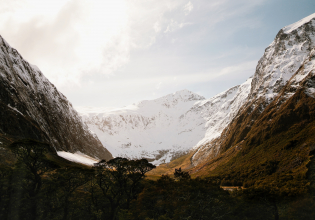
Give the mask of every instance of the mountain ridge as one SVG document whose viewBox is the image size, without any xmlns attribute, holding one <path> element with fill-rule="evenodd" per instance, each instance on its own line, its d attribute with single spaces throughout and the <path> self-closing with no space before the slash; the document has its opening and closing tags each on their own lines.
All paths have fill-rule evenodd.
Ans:
<svg viewBox="0 0 315 220">
<path fill-rule="evenodd" d="M 237 142 L 242 140 L 250 130 L 252 125 L 263 111 L 279 94 L 288 83 L 292 79 L 297 86 L 309 73 L 314 67 L 310 64 L 303 74 L 300 70 L 304 68 L 303 63 L 312 58 L 315 45 L 315 13 L 303 20 L 304 22 L 297 22 L 302 25 L 295 25 L 295 29 L 290 31 L 290 35 L 284 33 L 285 28 L 281 29 L 276 36 L 274 41 L 267 47 L 263 56 L 259 61 L 254 75 L 252 80 L 251 89 L 243 106 L 239 109 L 239 113 L 224 130 L 219 138 L 200 147 L 191 160 L 195 166 L 203 161 L 208 160 L 215 157 L 219 151 L 223 152 Z M 292 86 L 291 91 L 282 94 L 282 103 L 289 99 L 296 92 Z M 240 127 L 232 124 L 238 121 L 239 125 L 245 116 L 246 119 L 246 114 L 253 114 L 252 118 L 245 124 Z M 242 112 L 248 112 L 242 116 Z"/>
<path fill-rule="evenodd" d="M 86 112 L 83 107 L 77 109 L 84 121 L 89 127 L 91 131 L 95 132 L 103 144 L 107 146 L 114 156 L 119 156 L 131 158 L 137 158 L 144 157 L 148 159 L 156 165 L 168 162 L 181 155 L 188 153 L 191 148 L 200 145 L 205 141 L 211 140 L 220 134 L 220 132 L 226 126 L 236 113 L 238 106 L 242 105 L 242 101 L 249 91 L 250 87 L 251 78 L 241 85 L 233 87 L 209 99 L 203 97 L 188 90 L 183 90 L 152 100 L 146 100 L 118 109 L 105 109 L 102 113 L 98 107 L 94 112 L 90 107 Z"/>
</svg>

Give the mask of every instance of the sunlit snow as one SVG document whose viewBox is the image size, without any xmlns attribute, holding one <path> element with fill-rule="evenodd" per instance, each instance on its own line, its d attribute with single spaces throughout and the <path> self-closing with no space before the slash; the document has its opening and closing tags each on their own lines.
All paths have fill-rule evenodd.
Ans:
<svg viewBox="0 0 315 220">
<path fill-rule="evenodd" d="M 183 90 L 154 100 L 145 100 L 123 108 L 107 110 L 98 112 L 90 110 L 83 112 L 84 108 L 78 109 L 83 119 L 89 127 L 97 136 L 102 143 L 112 154 L 115 157 L 119 156 L 134 159 L 145 158 L 152 159 L 152 163 L 156 165 L 169 162 L 176 156 L 187 152 L 194 147 L 196 147 L 219 136 L 223 130 L 235 115 L 250 91 L 250 87 L 251 79 L 250 79 L 240 86 L 236 86 L 209 99 L 205 98 L 187 90 Z"/>
<path fill-rule="evenodd" d="M 315 13 L 312 14 L 304 18 L 297 22 L 287 26 L 283 28 L 284 33 L 288 34 L 294 30 L 298 28 L 306 23 L 307 23 L 313 19 L 314 17 L 315 19 Z"/>
<path fill-rule="evenodd" d="M 80 152 L 73 153 L 62 151 L 57 151 L 58 156 L 59 156 L 65 159 L 70 161 L 87 165 L 92 166 L 96 163 L 100 161 L 96 159 L 86 155 Z"/>
</svg>

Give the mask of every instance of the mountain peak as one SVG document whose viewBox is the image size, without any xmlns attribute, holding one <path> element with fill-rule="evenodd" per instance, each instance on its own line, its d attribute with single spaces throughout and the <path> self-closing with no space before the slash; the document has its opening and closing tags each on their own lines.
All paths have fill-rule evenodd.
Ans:
<svg viewBox="0 0 315 220">
<path fill-rule="evenodd" d="M 305 24 L 309 22 L 314 19 L 315 19 L 315 13 L 312 14 L 304 18 L 299 21 L 287 26 L 282 29 L 285 34 L 288 34 Z"/>
<path fill-rule="evenodd" d="M 169 94 L 158 99 L 168 99 L 166 100 L 173 99 L 179 99 L 185 101 L 196 101 L 203 100 L 206 98 L 193 92 L 189 90 L 185 89 L 182 90 L 176 91 L 175 93 Z"/>
</svg>

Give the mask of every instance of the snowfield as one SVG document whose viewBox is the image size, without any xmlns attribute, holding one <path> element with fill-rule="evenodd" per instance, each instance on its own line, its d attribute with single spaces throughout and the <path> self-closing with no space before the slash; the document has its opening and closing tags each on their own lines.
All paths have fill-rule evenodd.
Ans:
<svg viewBox="0 0 315 220">
<path fill-rule="evenodd" d="M 219 136 L 223 130 L 234 116 L 241 105 L 242 105 L 250 90 L 251 79 L 250 79 L 240 86 L 236 86 L 210 99 L 206 99 L 199 95 L 187 90 L 183 90 L 154 100 L 146 100 L 123 108 L 98 111 L 101 109 L 83 108 L 77 109 L 83 120 L 88 126 L 90 130 L 94 132 L 102 143 L 111 152 L 114 157 L 124 157 L 132 159 L 148 158 L 155 165 L 169 162 L 176 157 L 186 153 L 191 149 L 198 146 Z"/>
</svg>

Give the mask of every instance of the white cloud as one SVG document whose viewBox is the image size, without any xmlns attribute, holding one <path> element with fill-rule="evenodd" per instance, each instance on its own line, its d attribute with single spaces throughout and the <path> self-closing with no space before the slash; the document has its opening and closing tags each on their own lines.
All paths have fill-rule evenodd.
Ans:
<svg viewBox="0 0 315 220">
<path fill-rule="evenodd" d="M 235 65 L 229 66 L 222 68 L 217 68 L 205 70 L 201 72 L 192 74 L 179 75 L 178 74 L 176 78 L 170 76 L 168 77 L 166 76 L 153 79 L 152 80 L 156 81 L 160 81 L 159 85 L 160 84 L 164 83 L 165 87 L 169 86 L 174 83 L 174 79 L 175 80 L 177 81 L 175 82 L 183 88 L 188 85 L 202 83 L 206 83 L 218 78 L 224 77 L 224 78 L 228 77 L 229 78 L 233 77 L 248 76 L 254 74 L 255 68 L 257 64 L 256 60 L 253 61 L 248 61 Z M 147 79 L 148 81 L 151 79 Z"/>
<path fill-rule="evenodd" d="M 154 29 L 156 33 L 160 32 L 161 31 L 161 27 L 159 23 L 160 22 L 156 22 L 154 25 Z"/>
<path fill-rule="evenodd" d="M 24 57 L 32 63 L 38 65 L 48 78 L 58 85 L 80 82 L 80 77 L 84 74 L 90 74 L 94 72 L 101 72 L 105 74 L 111 74 L 129 60 L 130 39 L 126 32 L 126 25 L 128 21 L 126 13 L 126 3 L 122 0 L 110 1 L 94 0 L 92 4 L 84 0 L 70 0 L 65 3 L 61 1 L 46 1 L 38 1 L 32 0 L 31 4 L 21 7 L 13 8 L 11 13 L 2 16 L 6 22 L 2 22 L 1 32 L 10 44 L 18 49 Z M 53 6 L 51 10 L 46 16 L 47 6 Z M 36 2 L 36 8 L 31 8 Z M 22 15 L 16 17 L 22 11 Z"/>
<path fill-rule="evenodd" d="M 229 0 L 200 0 L 196 1 L 182 0 L 95 0 L 91 1 L 85 0 L 0 0 L 0 34 L 30 62 L 37 65 L 49 79 L 60 89 L 67 92 L 73 89 L 73 94 L 77 94 L 78 90 L 99 88 L 98 93 L 124 93 L 132 85 L 137 85 L 136 91 L 140 92 L 145 90 L 152 95 L 152 90 L 162 92 L 170 86 L 176 84 L 179 88 L 190 83 L 198 83 L 208 81 L 221 76 L 226 76 L 233 72 L 239 74 L 247 70 L 240 67 L 230 67 L 222 68 L 223 59 L 220 58 L 220 67 L 209 54 L 218 37 L 231 35 L 238 30 L 245 27 L 256 27 L 259 19 L 252 18 L 248 19 L 244 16 L 266 0 L 241 0 L 237 1 Z M 221 28 L 219 33 L 216 28 L 218 23 L 233 20 L 241 21 L 231 26 Z M 201 47 L 201 44 L 212 40 L 208 51 Z M 115 75 L 120 75 L 118 80 L 110 84 Z M 97 81 L 98 77 L 108 84 L 101 86 L 101 80 Z M 190 29 L 184 28 L 193 24 Z M 130 95 L 136 89 L 131 89 Z M 136 59 L 138 63 L 132 64 Z M 123 99 L 123 96 L 115 99 Z M 136 56 L 142 57 L 137 60 Z"/>
<path fill-rule="evenodd" d="M 146 1 L 135 0 L 131 1 L 123 0 L 95 0 L 91 1 L 85 0 L 31 0 L 27 1 L 21 0 L 14 0 L 10 1 L 0 0 L 1 4 L 0 15 L 1 22 L 0 27 L 0 32 L 9 43 L 19 51 L 30 62 L 37 65 L 51 81 L 59 87 L 71 83 L 79 84 L 82 76 L 95 73 L 112 74 L 125 64 L 129 62 L 131 49 L 148 48 L 156 42 L 156 36 L 169 21 L 165 14 L 181 7 L 184 1 L 180 0 L 174 1 L 156 1 L 152 0 Z M 187 24 L 182 23 L 177 26 L 182 27 Z"/>
<path fill-rule="evenodd" d="M 159 82 L 155 87 L 157 90 L 160 89 L 162 82 Z"/>
<path fill-rule="evenodd" d="M 1 21 L 0 28 L 1 33 L 12 46 L 17 48 L 24 57 L 32 63 L 37 65 L 44 73 L 50 79 L 58 86 L 73 83 L 79 83 L 83 75 L 98 73 L 105 74 L 113 74 L 120 68 L 130 61 L 130 52 L 135 49 L 146 49 L 155 44 L 158 36 L 162 34 L 169 34 L 193 23 L 185 20 L 185 16 L 193 10 L 194 6 L 190 0 L 186 5 L 184 0 L 163 0 L 159 1 L 151 0 L 146 1 L 136 0 L 131 1 L 123 0 L 95 0 L 91 1 L 85 0 L 26 0 L 1 0 L 0 17 Z M 238 10 L 229 11 L 231 1 L 225 0 L 218 5 L 217 1 L 198 2 L 203 6 L 211 11 L 221 10 L 232 12 L 223 14 L 231 16 L 244 11 L 243 6 Z M 247 8 L 257 4 L 243 0 Z M 225 18 L 217 16 L 211 22 L 217 22 Z"/>
<path fill-rule="evenodd" d="M 164 32 L 165 33 L 173 32 L 184 27 L 185 26 L 193 24 L 190 22 L 182 23 L 178 23 L 177 21 L 171 20 L 167 27 L 166 28 Z"/>
<path fill-rule="evenodd" d="M 188 15 L 193 9 L 193 4 L 189 1 L 184 7 L 185 15 Z"/>
</svg>

